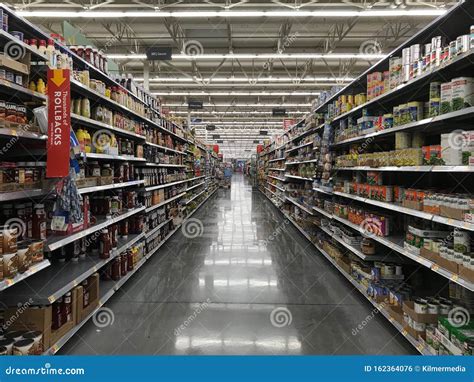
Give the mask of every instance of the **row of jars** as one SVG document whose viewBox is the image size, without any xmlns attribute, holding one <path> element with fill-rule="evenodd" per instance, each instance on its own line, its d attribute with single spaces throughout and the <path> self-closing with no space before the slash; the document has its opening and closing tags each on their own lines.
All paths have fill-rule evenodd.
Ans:
<svg viewBox="0 0 474 382">
<path fill-rule="evenodd" d="M 182 171 L 175 171 L 171 169 L 165 168 L 148 168 L 143 167 L 135 169 L 136 177 L 139 180 L 144 180 L 145 186 L 149 186 L 160 185 L 178 181 L 185 180 L 186 178 L 186 173 Z"/>
</svg>

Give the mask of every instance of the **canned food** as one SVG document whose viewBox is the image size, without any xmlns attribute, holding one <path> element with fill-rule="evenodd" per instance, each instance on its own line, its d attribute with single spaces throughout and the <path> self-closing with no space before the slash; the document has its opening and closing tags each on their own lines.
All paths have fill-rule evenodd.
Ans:
<svg viewBox="0 0 474 382">
<path fill-rule="evenodd" d="M 416 299 L 414 303 L 414 309 L 416 313 L 421 314 L 426 314 L 427 312 L 428 307 L 426 301 L 422 299 Z"/>
</svg>

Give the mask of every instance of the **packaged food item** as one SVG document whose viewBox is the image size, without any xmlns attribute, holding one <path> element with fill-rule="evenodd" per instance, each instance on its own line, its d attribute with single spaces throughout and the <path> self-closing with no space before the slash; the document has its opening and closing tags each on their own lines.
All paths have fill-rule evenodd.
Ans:
<svg viewBox="0 0 474 382">
<path fill-rule="evenodd" d="M 452 87 L 452 111 L 463 109 L 462 108 L 470 107 L 474 105 L 474 78 L 468 77 L 459 77 L 451 81 Z"/>
<path fill-rule="evenodd" d="M 452 109 L 452 83 L 450 82 L 446 82 L 448 83 L 443 83 L 441 86 L 440 109 L 440 113 L 442 114 L 450 112 Z"/>
</svg>

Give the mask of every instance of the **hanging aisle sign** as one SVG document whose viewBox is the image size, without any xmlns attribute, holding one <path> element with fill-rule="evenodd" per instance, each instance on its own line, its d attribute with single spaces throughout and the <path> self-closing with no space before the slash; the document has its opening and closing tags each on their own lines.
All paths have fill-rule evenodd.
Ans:
<svg viewBox="0 0 474 382">
<path fill-rule="evenodd" d="M 47 78 L 48 94 L 48 135 L 46 176 L 49 178 L 67 176 L 69 172 L 70 132 L 71 127 L 70 118 L 70 73 L 69 69 L 49 69 Z"/>
</svg>

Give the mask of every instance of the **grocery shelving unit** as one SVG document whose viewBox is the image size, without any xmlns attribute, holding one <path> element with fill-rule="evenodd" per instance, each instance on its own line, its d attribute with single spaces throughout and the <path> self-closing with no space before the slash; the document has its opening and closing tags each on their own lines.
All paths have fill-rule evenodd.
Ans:
<svg viewBox="0 0 474 382">
<path fill-rule="evenodd" d="M 419 177 L 412 180 L 433 189 L 435 177 L 454 184 L 447 174 L 456 174 L 465 185 L 459 192 L 470 193 L 473 183 L 474 166 L 465 164 L 454 165 L 428 164 L 412 166 L 334 166 L 331 158 L 331 174 L 327 181 L 321 181 L 321 157 L 310 158 L 307 152 L 305 158 L 292 159 L 291 156 L 314 143 L 299 140 L 327 130 L 332 131 L 350 117 L 354 120 L 366 116 L 367 112 L 388 113 L 395 106 L 415 97 L 427 100 L 430 81 L 446 82 L 455 77 L 472 75 L 474 52 L 472 48 L 409 80 L 375 97 L 340 114 L 334 114 L 333 103 L 342 95 L 364 93 L 367 89 L 367 76 L 372 73 L 387 70 L 390 57 L 401 57 L 402 50 L 412 45 L 430 42 L 431 38 L 440 34 L 452 41 L 457 36 L 468 33 L 472 20 L 468 18 L 474 11 L 472 2 L 462 2 L 445 15 L 436 20 L 363 73 L 352 82 L 318 104 L 306 117 L 307 121 L 311 116 L 324 114 L 325 124 L 318 123 L 301 131 L 293 133 L 294 126 L 274 142 L 267 144 L 259 156 L 260 190 L 270 201 L 361 294 L 423 355 L 434 354 L 433 349 L 421 338 L 416 338 L 408 332 L 404 326 L 394 318 L 385 304 L 381 304 L 368 295 L 367 288 L 360 283 L 329 254 L 320 243 L 335 243 L 352 258 L 356 257 L 364 261 L 397 261 L 414 267 L 428 277 L 436 278 L 441 285 L 455 284 L 470 292 L 474 292 L 474 280 L 439 265 L 435 259 L 429 259 L 417 253 L 406 243 L 404 235 L 394 234 L 386 236 L 370 235 L 370 239 L 377 243 L 386 255 L 365 255 L 359 246 L 350 244 L 329 227 L 335 223 L 355 234 L 366 234 L 362 227 L 324 207 L 341 201 L 346 208 L 356 208 L 366 211 L 387 211 L 404 220 L 419 222 L 423 225 L 436 223 L 446 230 L 474 231 L 473 223 L 411 208 L 400 203 L 378 200 L 354 193 L 344 192 L 336 186 L 338 181 L 352 175 L 364 176 L 369 172 L 381 172 L 393 181 L 399 179 L 401 174 Z M 322 146 L 325 151 L 333 156 L 348 149 L 351 145 L 359 143 L 359 154 L 368 148 L 383 141 L 385 152 L 387 145 L 392 144 L 397 133 L 423 133 L 429 139 L 455 130 L 472 128 L 469 122 L 474 119 L 474 106 L 468 106 L 461 109 L 420 119 L 416 121 L 347 138 L 335 136 Z M 291 187 L 278 188 L 274 181 L 300 182 L 300 194 L 296 197 Z M 296 175 L 297 168 L 311 164 L 315 166 L 315 177 Z M 273 163 L 285 160 L 285 179 L 276 176 L 274 171 L 282 171 L 273 167 Z M 313 222 L 314 230 L 303 229 L 298 220 L 302 218 L 307 222 Z M 311 206 L 311 197 L 321 202 Z M 275 192 L 277 188 L 284 194 L 283 198 Z M 301 128 L 305 124 L 300 121 L 297 125 Z M 277 198 L 285 203 L 277 203 Z"/>
<path fill-rule="evenodd" d="M 86 162 L 92 160 L 106 163 L 127 162 L 138 168 L 145 168 L 182 173 L 188 177 L 182 180 L 145 186 L 145 181 L 137 176 L 129 180 L 108 184 L 79 186 L 77 191 L 80 195 L 91 196 L 95 193 L 112 192 L 117 195 L 129 190 L 144 192 L 173 188 L 177 185 L 177 193 L 158 203 L 147 207 L 138 201 L 133 208 L 124 208 L 120 213 L 109 216 L 96 216 L 92 225 L 67 235 L 49 235 L 44 242 L 45 258 L 14 277 L 0 280 L 0 299 L 5 306 L 24 304 L 46 306 L 53 303 L 94 274 L 100 271 L 122 254 L 133 248 L 145 247 L 145 243 L 155 240 L 160 231 L 166 229 L 165 235 L 160 236 L 161 240 L 150 252 L 146 252 L 133 269 L 116 281 L 100 281 L 100 299 L 96 308 L 58 341 L 45 350 L 45 354 L 55 354 L 112 296 L 126 282 L 142 267 L 182 225 L 191 216 L 215 194 L 216 190 L 214 178 L 213 163 L 218 160 L 217 155 L 209 150 L 203 143 L 187 136 L 188 132 L 178 124 L 161 116 L 160 110 L 118 83 L 106 73 L 91 65 L 62 44 L 55 42 L 56 48 L 72 57 L 74 69 L 88 70 L 91 79 L 100 80 L 108 86 L 117 87 L 135 102 L 140 104 L 145 112 L 141 113 L 118 102 L 71 77 L 71 97 L 86 97 L 95 105 L 104 106 L 150 129 L 155 129 L 169 139 L 165 144 L 152 143 L 142 131 L 126 130 L 82 115 L 71 113 L 71 128 L 86 127 L 94 131 L 104 130 L 133 141 L 136 145 L 147 146 L 174 159 L 154 162 L 141 155 L 113 155 L 102 152 L 84 152 L 79 155 Z M 180 224 L 173 224 L 174 216 L 170 215 L 156 227 L 118 239 L 117 246 L 107 259 L 88 254 L 84 260 L 59 262 L 52 256 L 57 251 L 124 220 L 139 215 L 147 219 L 159 208 L 169 205 L 186 207 L 187 214 Z M 32 130 L 28 129 L 1 127 L 0 139 L 18 140 L 24 145 L 33 144 L 41 150 L 44 159 L 47 136 Z M 0 79 L 0 93 L 41 107 L 48 102 L 48 96 L 13 83 Z M 0 203 L 14 203 L 21 200 L 42 201 L 45 197 L 52 198 L 56 197 L 55 189 L 25 189 L 0 192 Z M 18 16 L 3 4 L 0 9 L 9 15 L 10 20 L 27 35 L 40 39 L 49 39 L 48 35 L 26 20 Z M 4 30 L 0 30 L 1 43 L 13 42 L 20 46 L 38 63 L 47 63 L 47 58 L 29 45 L 17 39 Z M 186 172 L 185 158 L 193 156 L 190 146 L 197 147 L 205 159 L 202 173 L 195 175 Z M 44 74 L 44 67 L 39 71 Z"/>
</svg>

